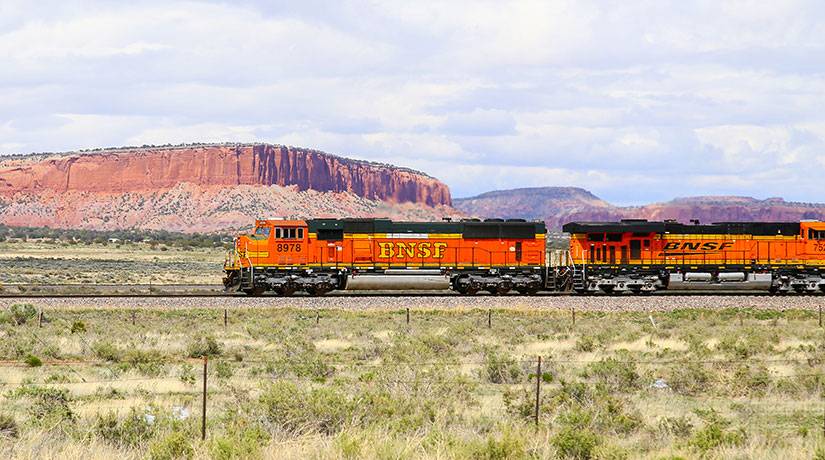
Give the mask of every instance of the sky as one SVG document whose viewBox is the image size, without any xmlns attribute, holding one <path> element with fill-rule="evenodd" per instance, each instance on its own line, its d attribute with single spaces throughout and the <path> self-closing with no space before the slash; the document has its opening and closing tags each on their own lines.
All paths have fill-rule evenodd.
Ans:
<svg viewBox="0 0 825 460">
<path fill-rule="evenodd" d="M 95 1 L 0 0 L 0 155 L 132 145 L 195 142 L 267 142 L 319 149 L 334 154 L 419 169 L 448 183 L 455 198 L 491 190 L 532 186 L 580 186 L 615 204 L 636 204 L 694 195 L 743 195 L 825 203 L 825 9 L 819 1 L 464 1 L 415 2 L 280 1 L 182 2 L 170 0 Z"/>
</svg>

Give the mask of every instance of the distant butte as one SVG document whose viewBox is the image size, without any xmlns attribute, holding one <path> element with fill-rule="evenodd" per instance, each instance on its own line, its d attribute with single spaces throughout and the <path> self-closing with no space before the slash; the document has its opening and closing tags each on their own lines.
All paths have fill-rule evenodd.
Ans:
<svg viewBox="0 0 825 460">
<path fill-rule="evenodd" d="M 84 192 L 121 193 L 171 189 L 182 182 L 200 186 L 273 185 L 287 186 L 294 185 L 300 190 L 313 190 L 327 192 L 351 192 L 361 197 L 398 203 L 409 202 L 434 206 L 451 204 L 449 189 L 445 184 L 420 172 L 388 165 L 348 159 L 308 149 L 266 144 L 207 145 L 113 149 L 89 153 L 73 153 L 38 156 L 17 160 L 13 157 L 0 158 L 0 193 L 37 192 L 48 190 L 59 192 L 79 191 Z"/>
<path fill-rule="evenodd" d="M 176 146 L 105 149 L 99 151 L 0 157 L 0 222 L 9 225 L 28 225 L 100 229 L 147 228 L 186 231 L 212 231 L 240 228 L 250 224 L 254 218 L 287 216 L 304 217 L 314 216 L 357 217 L 382 216 L 399 219 L 422 220 L 438 219 L 453 212 L 449 188 L 443 183 L 423 173 L 389 165 L 349 159 L 309 149 L 267 144 L 197 144 Z"/>
</svg>

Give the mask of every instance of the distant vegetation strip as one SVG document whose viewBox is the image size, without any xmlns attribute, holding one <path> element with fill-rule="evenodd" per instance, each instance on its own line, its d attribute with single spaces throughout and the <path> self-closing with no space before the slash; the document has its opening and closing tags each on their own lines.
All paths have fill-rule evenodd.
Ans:
<svg viewBox="0 0 825 460">
<path fill-rule="evenodd" d="M 231 245 L 232 236 L 226 233 L 191 233 L 173 232 L 161 230 L 103 230 L 65 229 L 45 227 L 19 227 L 0 224 L 0 242 L 20 240 L 24 241 L 33 240 L 41 240 L 74 244 L 102 244 L 145 243 L 152 245 L 161 244 L 174 247 L 200 247 L 207 248 Z"/>
</svg>

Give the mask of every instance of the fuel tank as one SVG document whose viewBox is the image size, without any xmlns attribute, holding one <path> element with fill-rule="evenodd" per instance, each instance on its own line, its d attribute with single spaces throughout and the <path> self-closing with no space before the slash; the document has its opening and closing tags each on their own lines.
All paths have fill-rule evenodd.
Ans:
<svg viewBox="0 0 825 460">
<path fill-rule="evenodd" d="M 363 290 L 446 290 L 450 289 L 450 281 L 448 277 L 441 274 L 439 270 L 387 270 L 383 273 L 377 274 L 358 274 L 354 276 L 349 275 L 346 285 L 346 290 L 350 291 Z"/>
</svg>

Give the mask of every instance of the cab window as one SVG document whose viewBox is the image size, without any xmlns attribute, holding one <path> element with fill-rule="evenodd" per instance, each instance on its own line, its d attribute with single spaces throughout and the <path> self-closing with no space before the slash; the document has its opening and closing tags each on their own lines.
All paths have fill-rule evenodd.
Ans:
<svg viewBox="0 0 825 460">
<path fill-rule="evenodd" d="M 255 236 L 260 239 L 265 239 L 269 238 L 271 232 L 271 228 L 269 227 L 257 227 L 255 231 Z"/>
<path fill-rule="evenodd" d="M 808 229 L 808 239 L 816 239 L 818 240 L 825 239 L 825 230 L 820 230 Z"/>
<path fill-rule="evenodd" d="M 304 228 L 283 228 L 279 227 L 275 229 L 275 235 L 276 239 L 303 239 L 304 235 Z"/>
</svg>

